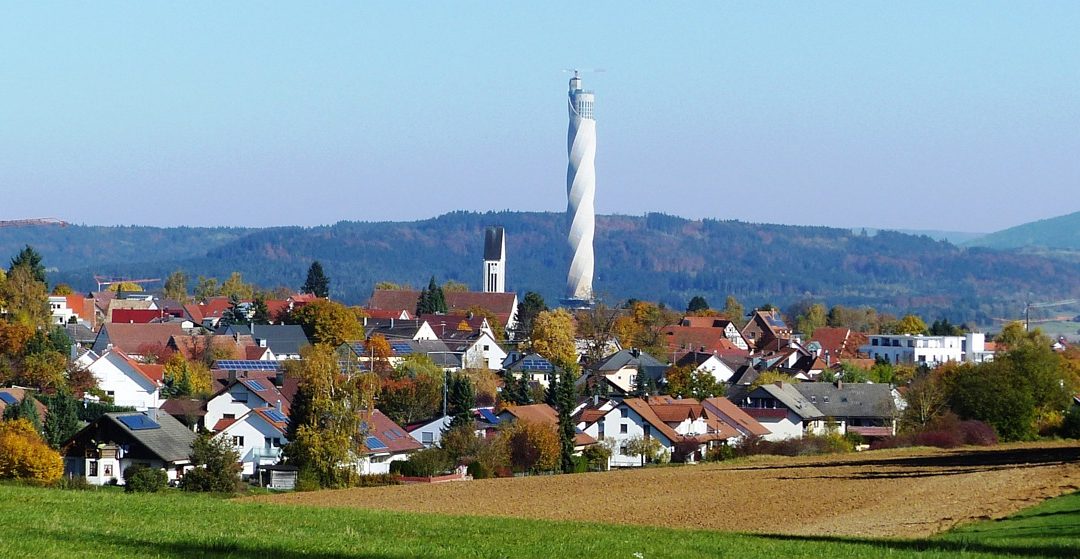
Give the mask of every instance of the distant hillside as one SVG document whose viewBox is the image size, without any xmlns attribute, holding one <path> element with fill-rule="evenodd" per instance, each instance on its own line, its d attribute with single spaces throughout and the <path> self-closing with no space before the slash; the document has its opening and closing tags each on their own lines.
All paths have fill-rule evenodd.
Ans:
<svg viewBox="0 0 1080 559">
<path fill-rule="evenodd" d="M 783 306 L 808 297 L 831 304 L 871 305 L 888 312 L 918 311 L 931 319 L 947 317 L 954 322 L 1020 316 L 1024 294 L 1032 291 L 1039 301 L 1080 297 L 1080 262 L 985 248 L 962 248 L 926 237 L 885 231 L 870 235 L 839 228 L 752 224 L 734 221 L 690 220 L 659 214 L 640 216 L 597 216 L 595 291 L 611 301 L 635 298 L 658 300 L 682 309 L 692 295 L 704 295 L 714 306 L 722 306 L 725 296 L 732 293 L 748 306 L 771 303 Z M 29 242 L 45 256 L 46 267 L 57 268 L 49 280 L 66 282 L 83 291 L 93 288 L 93 273 L 160 278 L 181 267 L 192 277 L 203 275 L 224 278 L 235 269 L 249 281 L 268 287 L 299 288 L 312 258 L 320 260 L 331 279 L 332 296 L 350 303 L 364 303 L 376 282 L 386 280 L 421 287 L 433 275 L 441 282 L 451 278 L 479 289 L 484 226 L 501 224 L 507 230 L 508 287 L 519 292 L 537 290 L 550 302 L 556 302 L 564 288 L 567 260 L 564 214 L 525 212 L 472 213 L 456 212 L 417 222 L 341 222 L 331 226 L 246 229 L 119 227 L 45 227 L 0 229 L 0 257 L 7 258 Z"/>
<path fill-rule="evenodd" d="M 1067 249 L 1080 251 L 1080 211 L 1069 214 L 1024 224 L 990 234 L 968 242 L 967 246 L 978 246 L 1002 249 L 1029 248 Z"/>
</svg>

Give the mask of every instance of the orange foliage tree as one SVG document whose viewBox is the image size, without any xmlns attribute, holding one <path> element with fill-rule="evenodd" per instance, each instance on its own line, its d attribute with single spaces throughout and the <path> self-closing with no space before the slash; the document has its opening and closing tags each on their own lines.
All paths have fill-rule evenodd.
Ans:
<svg viewBox="0 0 1080 559">
<path fill-rule="evenodd" d="M 554 425 L 544 424 L 518 420 L 502 431 L 502 435 L 508 448 L 511 464 L 517 469 L 524 472 L 551 471 L 556 469 L 560 462 L 561 448 L 559 438 Z"/>
<path fill-rule="evenodd" d="M 34 429 L 30 422 L 24 419 L 0 422 L 0 479 L 13 479 L 47 484 L 59 480 L 63 473 L 63 461 L 59 453 L 49 447 Z"/>
</svg>

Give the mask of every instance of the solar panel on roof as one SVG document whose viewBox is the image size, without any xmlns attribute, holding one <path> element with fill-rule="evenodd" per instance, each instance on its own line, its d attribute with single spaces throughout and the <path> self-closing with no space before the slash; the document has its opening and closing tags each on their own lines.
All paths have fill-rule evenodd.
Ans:
<svg viewBox="0 0 1080 559">
<path fill-rule="evenodd" d="M 136 414 L 134 415 L 126 415 L 117 417 L 118 420 L 129 429 L 134 431 L 138 430 L 159 429 L 160 425 L 146 416 L 141 414 Z"/>
<path fill-rule="evenodd" d="M 268 389 L 262 382 L 255 380 L 246 380 L 242 382 L 249 388 L 255 391 L 264 391 Z"/>
<path fill-rule="evenodd" d="M 384 444 L 376 437 L 372 436 L 368 436 L 366 439 L 365 444 L 368 450 L 376 450 L 387 449 L 388 447 Z"/>
<path fill-rule="evenodd" d="M 245 371 L 276 371 L 281 369 L 281 363 L 277 361 L 261 360 L 216 360 L 213 367 L 222 370 Z"/>
<path fill-rule="evenodd" d="M 18 399 L 13 395 L 9 393 L 5 392 L 0 392 L 0 398 L 5 404 L 10 405 L 18 405 L 19 403 Z"/>
<path fill-rule="evenodd" d="M 267 417 L 272 421 L 277 422 L 287 422 L 287 419 L 283 413 L 275 409 L 273 409 L 264 412 Z"/>
<path fill-rule="evenodd" d="M 404 342 L 391 342 L 391 347 L 394 352 L 400 355 L 404 355 L 414 353 L 411 345 Z"/>
<path fill-rule="evenodd" d="M 498 423 L 499 419 L 495 416 L 491 410 L 485 409 L 479 409 L 478 411 L 483 419 L 489 423 L 494 424 Z"/>
</svg>

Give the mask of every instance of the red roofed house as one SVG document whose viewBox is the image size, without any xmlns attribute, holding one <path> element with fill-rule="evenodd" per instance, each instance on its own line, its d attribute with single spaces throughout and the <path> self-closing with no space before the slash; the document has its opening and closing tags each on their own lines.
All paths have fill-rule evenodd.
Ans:
<svg viewBox="0 0 1080 559">
<path fill-rule="evenodd" d="M 548 425 L 554 429 L 558 429 L 558 412 L 548 404 L 537 404 L 510 406 L 502 410 L 498 415 L 499 423 L 517 421 L 524 421 Z M 574 440 L 574 452 L 578 455 L 585 447 L 598 443 L 598 438 L 583 431 L 577 429 Z"/>
<path fill-rule="evenodd" d="M 820 357 L 826 360 L 827 365 L 859 357 L 859 347 L 868 343 L 868 335 L 845 328 L 820 327 L 814 329 L 811 341 L 820 344 L 821 352 Z"/>
<path fill-rule="evenodd" d="M 97 336 L 91 349 L 100 356 L 111 349 L 119 349 L 132 358 L 139 359 L 149 350 L 165 350 L 172 336 L 185 334 L 180 323 L 120 324 L 107 323 L 103 325 Z"/>
<path fill-rule="evenodd" d="M 401 427 L 380 411 L 376 409 L 363 420 L 361 426 L 361 432 L 364 436 L 365 452 L 357 462 L 357 470 L 361 475 L 390 473 L 390 463 L 394 461 L 405 460 L 413 453 L 424 448 L 424 445 L 411 436 Z"/>
<path fill-rule="evenodd" d="M 517 314 L 517 297 L 515 293 L 492 293 L 463 291 L 444 292 L 448 314 L 468 312 L 472 308 L 482 308 L 493 314 L 507 331 L 516 328 Z M 402 311 L 415 312 L 420 294 L 417 290 L 393 290 L 375 289 L 366 308 L 384 311 Z"/>
<path fill-rule="evenodd" d="M 713 317 L 686 316 L 680 320 L 679 326 L 694 328 L 701 328 L 718 329 L 723 331 L 726 338 L 733 344 L 740 349 L 745 350 L 749 350 L 749 346 L 734 322 L 723 318 Z"/>
<path fill-rule="evenodd" d="M 137 410 L 157 409 L 161 403 L 160 394 L 163 378 L 163 366 L 141 363 L 122 351 L 114 348 L 93 361 L 87 368 L 93 375 L 99 386 L 108 396 L 112 397 L 114 405 L 133 407 Z"/>
</svg>

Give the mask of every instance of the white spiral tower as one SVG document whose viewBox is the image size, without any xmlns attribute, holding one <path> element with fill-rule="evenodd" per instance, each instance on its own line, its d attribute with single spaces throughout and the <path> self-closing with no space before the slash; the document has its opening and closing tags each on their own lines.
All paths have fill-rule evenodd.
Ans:
<svg viewBox="0 0 1080 559">
<path fill-rule="evenodd" d="M 596 125 L 593 112 L 594 92 L 582 90 L 580 75 L 576 70 L 569 84 L 568 107 L 569 111 L 567 188 L 568 198 L 567 212 L 570 223 L 568 240 L 572 253 L 572 257 L 567 280 L 567 299 L 585 304 L 592 301 L 592 285 L 594 270 L 594 257 L 593 246 L 595 222 L 594 200 L 595 196 L 595 173 Z"/>
</svg>

